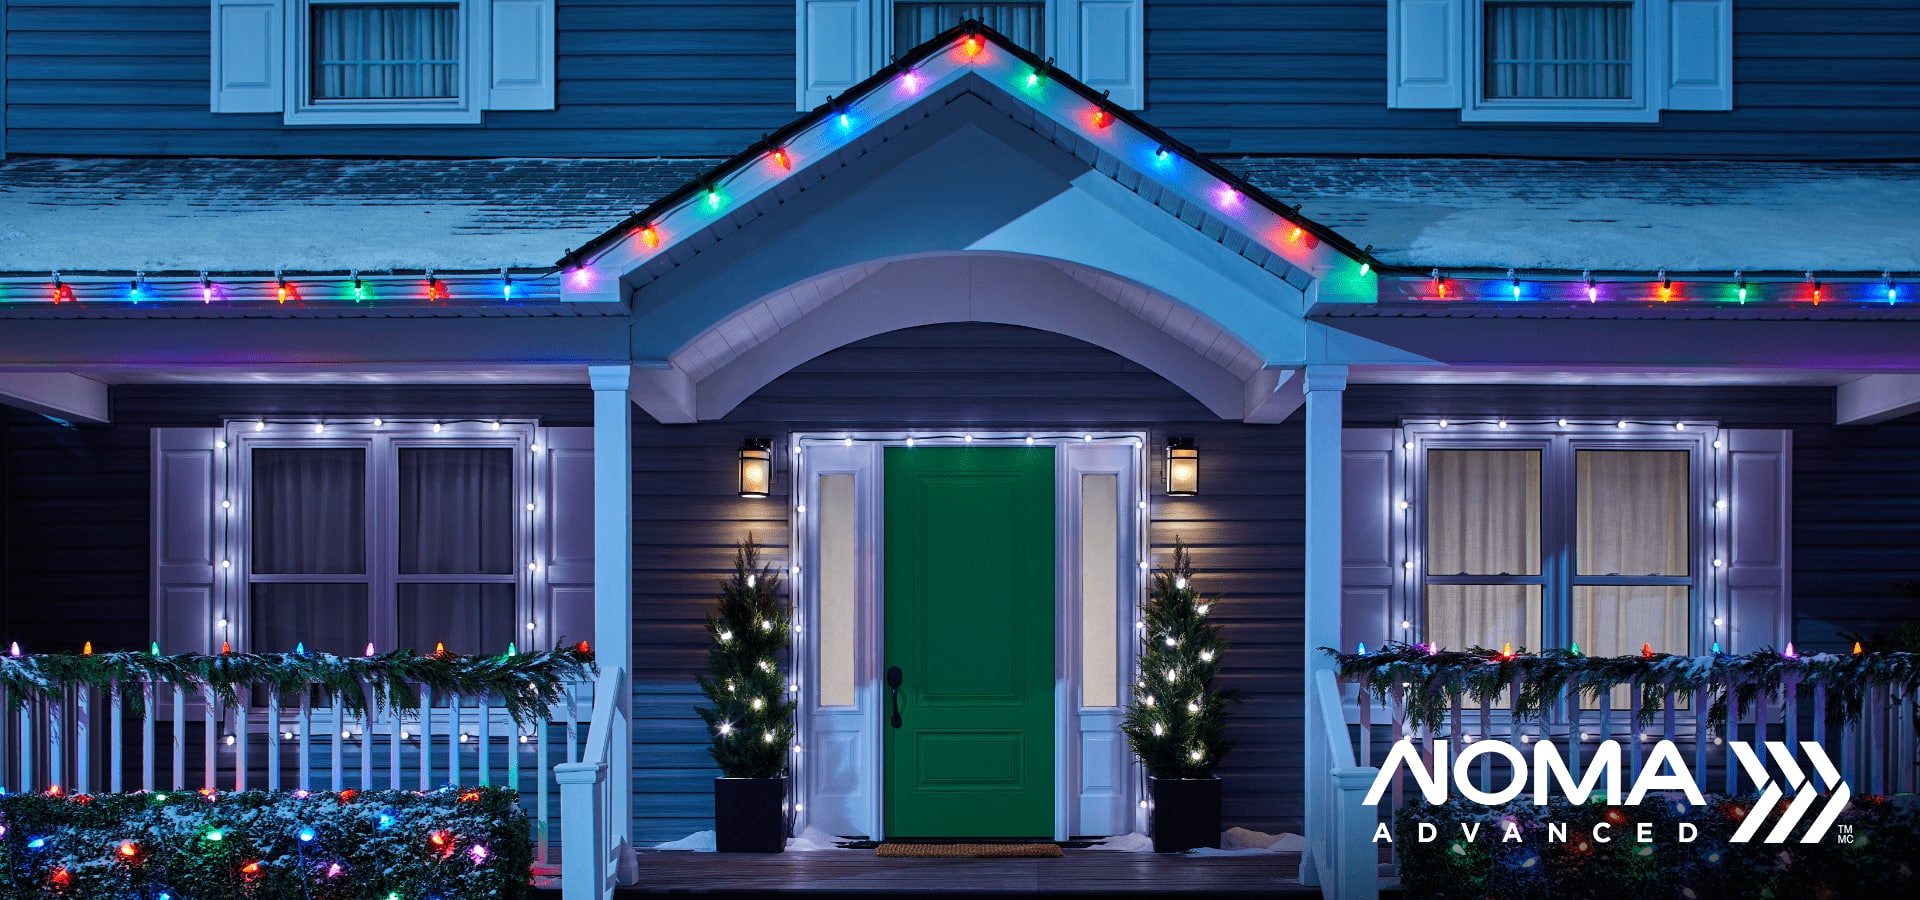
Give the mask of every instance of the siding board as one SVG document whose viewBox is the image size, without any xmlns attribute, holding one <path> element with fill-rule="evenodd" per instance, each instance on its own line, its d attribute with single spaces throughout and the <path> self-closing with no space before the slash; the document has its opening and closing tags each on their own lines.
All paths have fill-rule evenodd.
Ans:
<svg viewBox="0 0 1920 900">
<path fill-rule="evenodd" d="M 68 6 L 52 0 L 20 0 L 9 5 L 6 127 L 12 153 L 109 155 L 728 156 L 793 118 L 794 8 L 790 0 L 724 0 L 644 4 L 599 0 L 557 0 L 557 110 L 489 113 L 480 126 L 285 128 L 277 115 L 214 116 L 207 110 L 208 22 L 204 1 L 158 0 Z M 1201 151 L 1253 154 L 1502 155 L 1607 158 L 1907 158 L 1920 125 L 1920 96 L 1901 88 L 1920 82 L 1920 10 L 1901 0 L 1824 5 L 1813 0 L 1744 0 L 1735 7 L 1736 108 L 1731 112 L 1667 114 L 1659 125 L 1555 126 L 1462 124 L 1454 111 L 1386 109 L 1386 14 L 1379 1 L 1287 4 L 1248 0 L 1153 0 L 1146 5 L 1147 116 Z"/>
</svg>

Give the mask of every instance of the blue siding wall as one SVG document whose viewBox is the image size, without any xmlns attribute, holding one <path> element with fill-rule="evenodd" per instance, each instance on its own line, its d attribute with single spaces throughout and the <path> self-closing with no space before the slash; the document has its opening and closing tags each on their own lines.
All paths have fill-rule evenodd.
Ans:
<svg viewBox="0 0 1920 900">
<path fill-rule="evenodd" d="M 794 117 L 793 0 L 558 1 L 558 110 L 488 114 L 483 125 L 394 128 L 282 128 L 278 115 L 213 115 L 208 112 L 209 11 L 205 0 L 10 0 L 7 28 L 6 117 L 8 151 L 16 154 L 448 156 L 725 156 Z M 1461 125 L 1455 112 L 1385 108 L 1385 6 L 1382 0 L 1147 0 L 1148 118 L 1202 151 L 1225 154 L 1306 154 L 1865 158 L 1912 157 L 1920 141 L 1920 13 L 1909 0 L 1746 0 L 1736 3 L 1736 110 L 1730 113 L 1668 113 L 1663 124 L 1574 127 Z"/>
</svg>

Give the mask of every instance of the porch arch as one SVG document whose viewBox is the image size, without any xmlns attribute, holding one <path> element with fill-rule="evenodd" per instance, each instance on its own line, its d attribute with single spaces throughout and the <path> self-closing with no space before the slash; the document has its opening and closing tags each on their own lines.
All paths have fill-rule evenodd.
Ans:
<svg viewBox="0 0 1920 900">
<path fill-rule="evenodd" d="M 969 322 L 1015 325 L 1061 334 L 1113 351 L 1167 379 L 1224 419 L 1279 420 L 1294 407 L 1272 400 L 1290 382 L 1290 370 L 1270 371 L 1255 348 L 1203 314 L 1161 292 L 1090 267 L 1058 259 L 992 252 L 964 252 L 908 256 L 860 263 L 821 273 L 759 298 L 706 329 L 670 355 L 664 366 L 636 371 L 635 401 L 664 423 L 720 419 L 755 392 L 796 366 L 841 346 L 882 333 L 919 326 Z"/>
</svg>

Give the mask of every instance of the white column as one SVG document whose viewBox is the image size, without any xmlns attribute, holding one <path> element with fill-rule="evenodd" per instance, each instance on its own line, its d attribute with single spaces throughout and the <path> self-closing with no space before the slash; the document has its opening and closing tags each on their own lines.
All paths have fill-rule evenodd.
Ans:
<svg viewBox="0 0 1920 900">
<path fill-rule="evenodd" d="M 1331 664 L 1319 649 L 1338 645 L 1341 611 L 1342 403 L 1349 373 L 1345 365 L 1308 365 L 1304 380 L 1306 414 L 1304 632 L 1305 735 L 1305 814 L 1308 843 L 1301 867 L 1303 882 L 1315 867 L 1314 851 L 1327 847 L 1334 823 L 1326 819 L 1331 763 L 1327 749 L 1327 730 L 1344 724 L 1323 721 L 1312 692 L 1317 672 Z M 1337 862 L 1321 859 L 1321 865 Z"/>
<path fill-rule="evenodd" d="M 627 365 L 589 366 L 589 376 L 594 395 L 593 431 L 594 503 L 594 652 L 602 672 L 631 672 L 633 644 L 631 430 L 632 404 L 629 398 L 631 367 Z M 610 687 L 617 692 L 607 776 L 612 803 L 610 845 L 631 861 L 632 691 L 630 680 Z M 630 875 L 630 864 L 621 866 Z"/>
</svg>

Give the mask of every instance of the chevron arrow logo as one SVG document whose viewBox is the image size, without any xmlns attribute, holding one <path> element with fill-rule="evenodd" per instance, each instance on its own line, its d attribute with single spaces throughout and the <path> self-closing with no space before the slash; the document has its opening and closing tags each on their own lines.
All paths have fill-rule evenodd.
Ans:
<svg viewBox="0 0 1920 900">
<path fill-rule="evenodd" d="M 1793 800 L 1762 841 L 1769 844 L 1784 843 L 1794 828 L 1819 799 L 1820 789 L 1801 767 L 1792 749 L 1784 742 L 1768 741 L 1764 747 L 1785 780 L 1785 785 L 1775 782 L 1765 763 L 1748 743 L 1730 741 L 1729 746 L 1746 774 L 1761 790 L 1752 812 L 1730 838 L 1733 843 L 1748 843 L 1765 823 L 1767 816 L 1790 791 L 1794 794 Z M 1808 827 L 1800 843 L 1818 843 L 1850 801 L 1850 789 L 1818 743 L 1800 742 L 1802 753 L 1831 793 L 1830 798 Z"/>
</svg>

